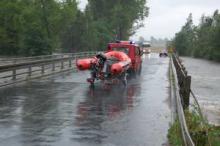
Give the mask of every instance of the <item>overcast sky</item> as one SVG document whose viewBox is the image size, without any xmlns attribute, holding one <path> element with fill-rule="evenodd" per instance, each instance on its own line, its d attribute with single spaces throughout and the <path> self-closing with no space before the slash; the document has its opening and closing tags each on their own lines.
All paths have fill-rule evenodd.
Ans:
<svg viewBox="0 0 220 146">
<path fill-rule="evenodd" d="M 137 31 L 137 33 L 133 36 L 133 40 L 139 38 L 139 36 L 143 36 L 144 38 L 149 39 L 151 35 L 157 38 L 171 38 L 176 34 L 174 33 L 178 32 L 185 23 L 189 13 L 193 13 L 193 18 L 194 24 L 198 24 L 202 15 L 203 14 L 208 15 L 212 15 L 213 13 L 216 9 L 220 9 L 220 0 L 148 0 L 147 5 L 149 8 L 150 6 L 149 16 L 144 22 L 145 26 Z M 87 2 L 87 0 L 79 0 L 79 4 L 80 8 L 84 8 Z"/>
</svg>

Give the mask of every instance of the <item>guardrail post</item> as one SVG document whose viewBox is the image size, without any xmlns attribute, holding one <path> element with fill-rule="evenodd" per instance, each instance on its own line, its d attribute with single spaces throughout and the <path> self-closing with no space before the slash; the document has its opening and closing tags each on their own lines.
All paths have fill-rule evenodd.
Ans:
<svg viewBox="0 0 220 146">
<path fill-rule="evenodd" d="M 28 69 L 28 76 L 30 77 L 32 73 L 32 66 L 29 66 Z"/>
<path fill-rule="evenodd" d="M 72 66 L 72 62 L 70 58 L 69 60 L 69 68 L 73 67 Z"/>
<path fill-rule="evenodd" d="M 44 64 L 42 64 L 41 69 L 41 74 L 44 74 L 45 70 L 44 66 L 45 68 Z"/>
<path fill-rule="evenodd" d="M 16 69 L 13 69 L 12 72 L 12 79 L 15 80 L 16 80 Z"/>
<path fill-rule="evenodd" d="M 64 69 L 64 63 L 62 59 L 61 64 L 61 69 Z"/>
<path fill-rule="evenodd" d="M 55 62 L 53 62 L 52 65 L 52 71 L 55 71 Z"/>
<path fill-rule="evenodd" d="M 181 96 L 181 98 L 183 109 L 187 109 L 189 106 L 190 100 L 190 96 L 191 80 L 191 76 L 188 76 L 187 73 L 186 69 L 182 63 L 180 62 L 178 57 L 174 55 L 173 56 L 173 62 L 176 69 L 177 76 L 178 80 L 178 83 L 180 88 L 179 92 Z"/>
<path fill-rule="evenodd" d="M 191 76 L 186 76 L 184 85 L 184 89 L 183 100 L 184 101 L 183 108 L 186 109 L 189 107 L 190 101 L 190 96 L 191 82 Z"/>
</svg>

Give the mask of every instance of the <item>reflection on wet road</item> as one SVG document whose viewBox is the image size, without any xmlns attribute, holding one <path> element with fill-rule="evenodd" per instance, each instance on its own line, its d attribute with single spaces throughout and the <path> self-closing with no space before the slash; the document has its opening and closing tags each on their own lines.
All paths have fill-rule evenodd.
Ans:
<svg viewBox="0 0 220 146">
<path fill-rule="evenodd" d="M 0 89 L 0 132 L 0 145 L 5 146 L 61 146 L 67 146 L 71 145 L 78 146 L 155 146 L 163 145 L 167 140 L 166 136 L 171 114 L 169 106 L 169 91 L 168 93 L 169 84 L 167 75 L 168 67 L 168 58 L 158 58 L 158 55 L 154 54 L 150 57 L 146 57 L 143 63 L 142 75 L 129 81 L 127 88 L 119 85 L 104 87 L 102 83 L 97 83 L 95 89 L 90 89 L 84 78 L 88 77 L 88 72 L 74 72 L 57 76 L 52 78 L 43 79 L 20 85 Z"/>
</svg>

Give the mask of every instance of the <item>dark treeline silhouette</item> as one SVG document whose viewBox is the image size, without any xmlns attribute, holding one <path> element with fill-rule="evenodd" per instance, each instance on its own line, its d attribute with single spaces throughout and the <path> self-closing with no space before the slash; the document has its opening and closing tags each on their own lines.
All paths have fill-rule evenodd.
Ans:
<svg viewBox="0 0 220 146">
<path fill-rule="evenodd" d="M 79 10 L 76 0 L 1 0 L 0 3 L 0 48 L 0 55 L 12 55 L 29 56 L 50 54 L 54 52 L 74 52 L 92 50 L 100 50 L 104 48 L 108 42 L 117 39 L 128 39 L 139 27 L 143 26 L 142 20 L 148 15 L 148 7 L 146 7 L 146 0 L 128 0 L 88 0 L 88 4 L 84 11 Z"/>
<path fill-rule="evenodd" d="M 172 42 L 173 47 L 175 47 L 177 51 L 180 55 L 184 55 L 196 57 L 209 59 L 211 60 L 220 61 L 220 15 L 218 10 L 216 10 L 212 16 L 207 16 L 203 15 L 201 18 L 200 23 L 198 26 L 193 25 L 192 16 L 192 14 L 190 14 L 185 25 L 182 28 L 180 32 L 176 33 L 175 37 Z"/>
</svg>

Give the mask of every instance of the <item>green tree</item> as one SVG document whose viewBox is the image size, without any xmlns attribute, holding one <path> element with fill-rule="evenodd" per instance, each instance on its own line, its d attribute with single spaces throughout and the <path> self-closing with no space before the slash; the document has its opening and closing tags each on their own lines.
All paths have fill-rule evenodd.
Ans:
<svg viewBox="0 0 220 146">
<path fill-rule="evenodd" d="M 177 33 L 174 39 L 174 45 L 177 50 L 178 51 L 180 55 L 185 55 L 192 54 L 194 46 L 195 34 L 194 36 L 195 32 L 195 28 L 193 24 L 192 15 L 191 13 L 190 13 L 187 19 L 187 21 L 179 33 Z"/>
<path fill-rule="evenodd" d="M 6 54 L 13 55 L 17 55 L 19 51 L 21 42 L 21 40 L 22 24 L 21 26 L 22 14 L 21 16 L 22 11 L 21 2 L 16 0 L 1 0 L 0 3 L 0 20 L 1 18 L 0 25 L 0 50 L 1 54 L 5 55 Z"/>
<path fill-rule="evenodd" d="M 200 24 L 199 25 L 195 27 L 192 22 L 192 17 L 190 14 L 189 16 L 186 23 L 182 28 L 180 32 L 178 32 L 173 40 L 173 43 L 176 49 L 179 53 L 181 55 L 192 55 L 190 56 L 205 58 L 213 60 L 220 61 L 220 40 L 219 42 L 220 34 L 220 15 L 218 11 L 217 9 L 212 16 L 207 16 L 203 15 L 201 18 Z"/>
<path fill-rule="evenodd" d="M 119 39 L 128 39 L 138 28 L 142 26 L 142 21 L 148 14 L 148 7 L 145 6 L 146 0 L 117 0 L 119 1 L 111 0 L 89 0 L 86 8 L 83 12 L 78 9 L 76 0 L 0 0 L 0 19 L 2 20 L 0 23 L 0 54 L 7 55 L 24 55 L 29 56 L 50 54 L 55 51 L 72 52 L 91 50 L 103 50 L 107 43 L 113 40 L 117 37 Z"/>
<path fill-rule="evenodd" d="M 214 60 L 220 61 L 220 40 L 219 42 L 220 34 L 220 15 L 218 11 L 219 10 L 216 10 L 213 15 L 212 31 L 211 42 L 212 46 L 211 44 L 212 47 L 211 48 L 210 58 Z"/>
<path fill-rule="evenodd" d="M 91 12 L 95 21 L 102 21 L 107 22 L 107 26 L 110 30 L 110 32 L 114 32 L 115 33 L 112 37 L 118 36 L 117 37 L 117 39 L 128 39 L 135 31 L 137 29 L 142 26 L 142 19 L 143 21 L 146 16 L 148 16 L 148 7 L 146 7 L 146 0 L 128 0 L 130 1 L 124 0 L 117 0 L 119 1 L 111 0 L 106 1 L 100 0 L 89 0 L 88 8 Z"/>
</svg>

